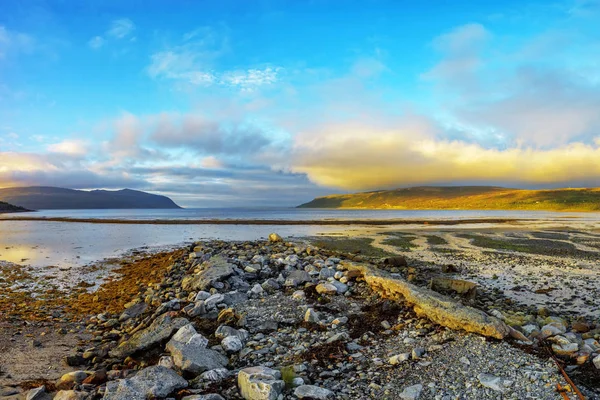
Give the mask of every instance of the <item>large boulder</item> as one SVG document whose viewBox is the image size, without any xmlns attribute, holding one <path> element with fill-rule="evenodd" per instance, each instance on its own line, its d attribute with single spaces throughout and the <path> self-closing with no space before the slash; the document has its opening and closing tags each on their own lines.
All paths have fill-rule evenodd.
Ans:
<svg viewBox="0 0 600 400">
<path fill-rule="evenodd" d="M 215 256 L 202 264 L 201 269 L 198 273 L 185 277 L 182 282 L 182 288 L 188 292 L 209 290 L 215 282 L 221 281 L 234 274 L 234 269 L 232 264 L 228 263 L 226 259 L 220 256 Z"/>
<path fill-rule="evenodd" d="M 180 389 L 187 388 L 188 382 L 172 370 L 161 366 L 152 366 L 141 371 L 131 378 L 108 382 L 103 400 L 143 400 L 155 398 L 162 398 L 166 397 L 173 392 Z"/>
<path fill-rule="evenodd" d="M 285 386 L 285 382 L 281 378 L 281 373 L 270 368 L 258 366 L 241 369 L 238 374 L 238 386 L 241 396 L 247 400 L 276 400 L 283 390 Z"/>
<path fill-rule="evenodd" d="M 117 347 L 109 352 L 109 356 L 116 358 L 124 358 L 140 350 L 147 349 L 168 339 L 178 329 L 189 323 L 188 319 L 182 318 L 175 318 L 177 313 L 173 312 L 169 312 L 161 315 L 147 328 L 136 333 L 128 340 L 122 343 Z"/>
<path fill-rule="evenodd" d="M 340 263 L 347 269 L 347 274 L 362 276 L 370 288 L 385 298 L 394 299 L 402 299 L 411 304 L 418 315 L 425 316 L 434 322 L 449 328 L 462 330 L 487 336 L 502 339 L 510 334 L 510 329 L 503 321 L 491 316 L 480 310 L 466 306 L 450 298 L 426 288 L 419 287 L 389 274 L 370 265 L 347 262 Z"/>
<path fill-rule="evenodd" d="M 213 350 L 206 348 L 208 340 L 201 335 L 197 333 L 190 323 L 180 329 L 167 344 L 166 349 L 170 352 L 176 367 L 183 371 L 197 375 L 209 370 L 217 369 L 225 367 L 228 363 L 228 358 Z"/>
</svg>

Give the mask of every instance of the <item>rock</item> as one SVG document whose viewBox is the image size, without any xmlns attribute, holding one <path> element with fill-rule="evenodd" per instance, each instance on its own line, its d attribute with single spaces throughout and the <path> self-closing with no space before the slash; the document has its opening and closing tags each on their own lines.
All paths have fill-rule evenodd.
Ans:
<svg viewBox="0 0 600 400">
<path fill-rule="evenodd" d="M 242 343 L 246 341 L 248 337 L 248 333 L 246 330 L 242 329 L 239 330 L 226 325 L 220 325 L 215 332 L 215 337 L 221 340 L 226 338 L 232 336 L 238 337 Z"/>
<path fill-rule="evenodd" d="M 162 398 L 166 397 L 173 392 L 180 389 L 188 387 L 188 382 L 172 370 L 161 366 L 153 366 L 142 370 L 136 374 L 133 378 L 114 381 L 108 381 L 103 400 L 145 400 L 148 398 Z"/>
<path fill-rule="evenodd" d="M 554 353 L 558 355 L 569 356 L 578 351 L 579 347 L 577 343 L 570 343 L 558 344 L 554 343 L 556 344 L 552 344 L 552 349 Z"/>
<path fill-rule="evenodd" d="M 348 291 L 348 286 L 342 282 L 336 281 L 335 280 L 331 282 L 332 285 L 336 287 L 337 293 L 344 294 Z"/>
<path fill-rule="evenodd" d="M 285 281 L 284 285 L 290 287 L 296 287 L 307 282 L 311 282 L 311 280 L 310 276 L 307 271 L 299 270 L 293 270 L 288 276 Z"/>
<path fill-rule="evenodd" d="M 176 333 L 171 339 L 167 345 L 167 349 L 169 349 L 169 346 L 174 346 L 178 344 L 187 345 L 192 345 L 197 346 L 201 348 L 205 348 L 208 344 L 208 339 L 207 339 L 196 331 L 192 324 L 187 324 L 179 329 Z"/>
<path fill-rule="evenodd" d="M 420 384 L 416 384 L 405 388 L 401 394 L 400 392 L 400 398 L 404 400 L 414 400 L 418 399 L 424 387 Z"/>
<path fill-rule="evenodd" d="M 224 302 L 225 298 L 225 296 L 224 295 L 220 293 L 216 293 L 204 301 L 204 305 L 208 311 L 209 310 L 215 308 L 218 304 Z"/>
<path fill-rule="evenodd" d="M 323 284 L 318 284 L 315 289 L 320 294 L 333 295 L 337 294 L 337 287 L 330 283 L 321 283 Z"/>
<path fill-rule="evenodd" d="M 350 339 L 350 337 L 348 333 L 346 332 L 341 332 L 336 334 L 335 334 L 326 340 L 326 343 L 333 343 L 339 341 L 346 341 Z"/>
<path fill-rule="evenodd" d="M 128 308 L 123 312 L 119 318 L 119 321 L 123 322 L 129 319 L 137 317 L 145 312 L 148 306 L 145 302 L 140 302 Z"/>
<path fill-rule="evenodd" d="M 590 331 L 590 325 L 584 322 L 577 321 L 572 324 L 572 331 L 580 333 L 585 333 Z"/>
<path fill-rule="evenodd" d="M 336 272 L 335 269 L 331 268 L 322 268 L 319 273 L 319 279 L 323 280 L 327 280 L 329 278 L 334 277 Z"/>
<path fill-rule="evenodd" d="M 327 389 L 316 386 L 310 385 L 302 385 L 297 387 L 294 391 L 294 395 L 300 399 L 306 399 L 326 400 L 334 397 L 334 393 Z"/>
<path fill-rule="evenodd" d="M 203 373 L 200 376 L 201 379 L 213 382 L 218 382 L 228 378 L 231 376 L 231 372 L 228 370 L 224 368 L 220 368 L 218 369 L 210 370 Z"/>
<path fill-rule="evenodd" d="M 417 347 L 413 349 L 411 355 L 412 355 L 412 359 L 416 360 L 420 359 L 425 355 L 426 351 L 425 349 L 420 347 Z"/>
<path fill-rule="evenodd" d="M 553 336 L 562 334 L 566 333 L 566 328 L 563 324 L 555 322 L 546 325 L 542 327 L 541 332 L 543 338 L 547 338 Z"/>
<path fill-rule="evenodd" d="M 227 260 L 220 256 L 216 256 L 203 263 L 200 271 L 196 274 L 184 277 L 182 281 L 182 288 L 188 292 L 195 291 L 205 291 L 210 289 L 214 283 L 218 282 L 227 278 L 234 274 L 233 265 L 227 262 Z"/>
<path fill-rule="evenodd" d="M 477 376 L 478 379 L 483 386 L 502 393 L 505 390 L 503 385 L 502 378 L 486 373 L 482 373 Z"/>
<path fill-rule="evenodd" d="M 26 396 L 26 400 L 40 400 L 45 398 L 46 394 L 45 388 L 44 386 L 40 386 L 40 387 L 35 388 L 28 391 Z"/>
<path fill-rule="evenodd" d="M 159 365 L 168 368 L 173 369 L 175 366 L 173 359 L 171 356 L 161 356 L 157 365 Z"/>
<path fill-rule="evenodd" d="M 271 233 L 270 235 L 269 233 L 268 239 L 270 243 L 276 243 L 283 242 L 283 238 L 279 235 L 276 233 Z"/>
<path fill-rule="evenodd" d="M 503 339 L 510 334 L 510 328 L 502 321 L 488 315 L 483 311 L 463 305 L 443 295 L 426 288 L 416 286 L 401 279 L 392 276 L 388 273 L 368 265 L 348 262 L 341 262 L 342 266 L 346 268 L 349 273 L 359 273 L 373 290 L 385 297 L 390 298 L 402 297 L 410 304 L 412 304 L 417 315 L 424 316 L 441 325 L 453 329 L 459 329 L 499 339 Z"/>
<path fill-rule="evenodd" d="M 306 295 L 304 291 L 300 290 L 297 290 L 299 291 L 295 291 L 292 295 L 292 299 L 300 301 L 306 299 Z"/>
<path fill-rule="evenodd" d="M 260 366 L 256 366 L 240 370 L 238 374 L 238 386 L 241 396 L 247 400 L 276 400 L 283 390 L 285 386 L 284 381 L 280 379 L 282 374 L 279 371 Z"/>
<path fill-rule="evenodd" d="M 201 335 L 196 333 L 189 336 L 189 331 L 179 338 L 173 337 L 166 347 L 171 354 L 174 364 L 183 371 L 196 375 L 206 371 L 225 367 L 228 363 L 228 359 L 219 353 L 213 350 L 205 348 L 208 341 Z"/>
<path fill-rule="evenodd" d="M 153 346 L 167 339 L 178 329 L 189 323 L 188 319 L 182 318 L 174 318 L 176 312 L 168 312 L 161 315 L 147 328 L 134 334 L 130 339 L 122 343 L 108 354 L 112 357 L 122 359 L 140 350 L 143 350 Z"/>
<path fill-rule="evenodd" d="M 410 360 L 411 354 L 409 353 L 404 353 L 396 355 L 395 355 L 389 358 L 388 362 L 392 365 L 397 365 L 403 362 Z"/>
<path fill-rule="evenodd" d="M 58 392 L 57 392 L 53 399 L 54 400 L 83 400 L 87 398 L 88 394 L 80 391 L 68 390 L 62 390 Z"/>
<path fill-rule="evenodd" d="M 596 369 L 600 370 L 600 355 L 597 355 L 592 361 Z"/>
<path fill-rule="evenodd" d="M 222 340 L 221 345 L 226 352 L 231 353 L 239 352 L 243 347 L 243 344 L 239 337 L 235 336 L 228 336 Z"/>
<path fill-rule="evenodd" d="M 318 313 L 312 308 L 310 308 L 306 311 L 304 319 L 306 322 L 317 323 L 321 320 L 320 319 Z"/>
<path fill-rule="evenodd" d="M 274 279 L 273 278 L 269 278 L 260 286 L 268 293 L 273 293 L 276 291 L 281 289 L 281 287 L 279 283 Z"/>
<path fill-rule="evenodd" d="M 183 400 L 225 400 L 221 395 L 217 394 L 207 394 L 203 395 L 196 395 L 186 396 L 181 399 Z"/>
<path fill-rule="evenodd" d="M 196 295 L 194 299 L 194 302 L 203 301 L 209 298 L 211 295 L 209 292 L 205 291 L 199 291 Z"/>
<path fill-rule="evenodd" d="M 75 384 L 79 384 L 83 382 L 87 377 L 87 373 L 83 371 L 74 371 L 65 374 L 61 376 L 56 385 L 57 388 L 61 390 L 67 390 L 72 389 Z"/>
</svg>

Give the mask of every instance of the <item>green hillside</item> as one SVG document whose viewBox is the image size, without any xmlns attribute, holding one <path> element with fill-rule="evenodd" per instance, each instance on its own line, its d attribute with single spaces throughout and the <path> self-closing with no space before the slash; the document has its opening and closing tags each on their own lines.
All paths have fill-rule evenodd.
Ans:
<svg viewBox="0 0 600 400">
<path fill-rule="evenodd" d="M 300 205 L 299 208 L 330 208 L 363 209 L 449 209 L 514 210 L 580 211 L 600 211 L 600 188 L 582 189 L 566 189 L 532 190 L 479 186 L 457 186 L 453 187 L 419 187 L 398 189 L 319 197 L 307 203 Z"/>
</svg>

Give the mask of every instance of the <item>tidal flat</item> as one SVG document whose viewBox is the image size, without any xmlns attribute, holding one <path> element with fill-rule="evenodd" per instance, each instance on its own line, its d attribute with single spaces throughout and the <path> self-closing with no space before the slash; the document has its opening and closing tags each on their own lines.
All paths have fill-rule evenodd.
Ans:
<svg viewBox="0 0 600 400">
<path fill-rule="evenodd" d="M 224 241 L 216 240 L 193 241 L 185 245 L 133 250 L 114 258 L 69 267 L 59 274 L 60 267 L 41 268 L 17 263 L 0 262 L 0 398 L 24 398 L 28 391 L 42 387 L 45 392 L 73 391 L 78 398 L 118 398 L 130 383 L 146 389 L 149 370 L 166 382 L 176 381 L 167 394 L 177 398 L 214 394 L 226 399 L 239 399 L 240 370 L 258 366 L 284 384 L 273 388 L 286 399 L 302 398 L 304 392 L 340 399 L 379 398 L 386 399 L 407 398 L 416 393 L 418 399 L 473 398 L 576 398 L 575 387 L 590 399 L 599 398 L 600 334 L 600 232 L 590 229 L 526 229 L 522 227 L 453 229 L 443 226 L 404 230 L 394 226 L 385 228 L 359 227 L 279 240 Z M 433 279 L 464 280 L 477 284 L 477 295 L 468 297 L 449 289 L 437 290 L 451 302 L 481 311 L 523 335 L 498 340 L 446 326 L 414 311 L 412 303 L 384 297 L 346 267 L 347 263 L 367 264 L 421 290 L 428 290 Z M 182 357 L 199 357 L 185 345 L 174 343 L 173 334 L 183 329 L 207 339 L 201 354 L 212 351 L 210 365 L 190 371 L 182 363 Z M 190 284 L 208 270 L 226 272 L 202 283 Z M 551 356 L 555 356 L 574 383 L 574 387 L 563 376 Z M 159 331 L 159 340 L 149 340 Z"/>
</svg>

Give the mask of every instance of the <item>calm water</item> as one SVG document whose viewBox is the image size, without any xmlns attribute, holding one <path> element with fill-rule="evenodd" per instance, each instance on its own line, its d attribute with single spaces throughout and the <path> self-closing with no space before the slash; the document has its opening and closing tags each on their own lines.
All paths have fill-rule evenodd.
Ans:
<svg viewBox="0 0 600 400">
<path fill-rule="evenodd" d="M 119 255 L 128 250 L 144 247 L 161 248 L 204 239 L 253 240 L 267 237 L 270 232 L 276 232 L 286 237 L 297 237 L 324 234 L 352 234 L 382 230 L 386 227 L 342 226 L 320 226 L 192 225 L 143 225 L 72 223 L 40 221 L 9 221 L 15 214 L 0 215 L 0 260 L 28 264 L 35 266 L 57 265 L 63 267 L 80 265 Z M 123 210 L 76 210 L 42 211 L 26 215 L 38 217 L 59 217 L 140 220 L 231 219 L 318 220 L 371 219 L 405 219 L 444 220 L 474 218 L 500 218 L 533 219 L 537 222 L 511 225 L 516 228 L 530 227 L 534 225 L 553 227 L 595 228 L 600 226 L 600 213 L 564 213 L 519 211 L 381 210 L 335 210 L 286 208 L 272 209 L 236 209 Z M 456 229 L 494 227 L 493 223 L 473 226 L 458 225 L 442 229 Z M 392 229 L 438 229 L 433 226 L 397 226 Z"/>
</svg>

